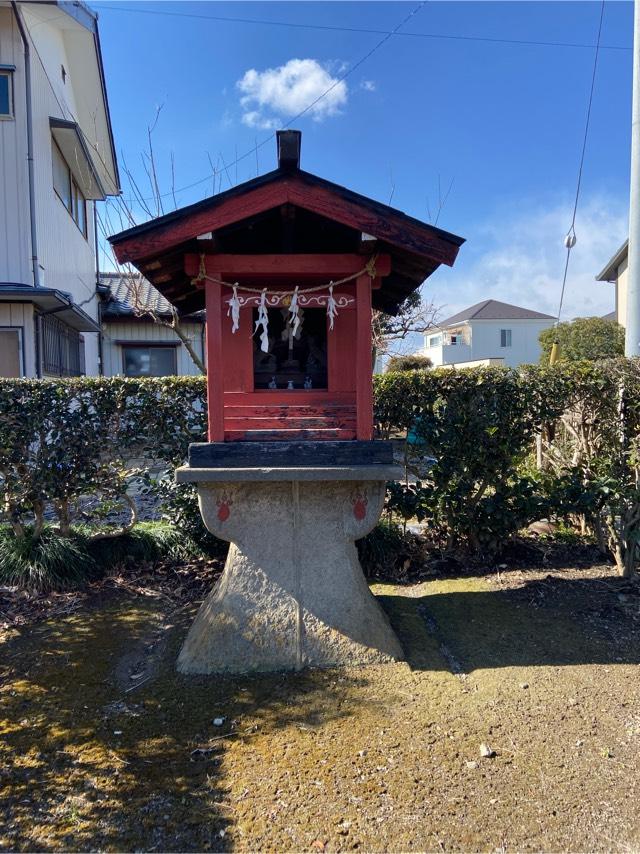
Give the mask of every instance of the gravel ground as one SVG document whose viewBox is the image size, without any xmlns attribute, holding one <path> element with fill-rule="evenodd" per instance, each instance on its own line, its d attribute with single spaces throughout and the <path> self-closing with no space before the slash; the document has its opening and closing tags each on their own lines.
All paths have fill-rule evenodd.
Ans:
<svg viewBox="0 0 640 854">
<path fill-rule="evenodd" d="M 441 578 L 401 587 L 379 584 L 374 587 L 404 644 L 408 662 L 369 668 L 241 678 L 186 678 L 174 673 L 175 656 L 197 606 L 185 593 L 185 579 L 155 589 L 152 580 L 100 587 L 49 619 L 5 619 L 0 670 L 0 850 L 65 850 L 370 851 L 447 850 L 624 851 L 640 849 L 639 784 L 640 712 L 640 597 L 638 588 L 615 579 L 609 566 L 503 570 L 497 573 Z"/>
</svg>

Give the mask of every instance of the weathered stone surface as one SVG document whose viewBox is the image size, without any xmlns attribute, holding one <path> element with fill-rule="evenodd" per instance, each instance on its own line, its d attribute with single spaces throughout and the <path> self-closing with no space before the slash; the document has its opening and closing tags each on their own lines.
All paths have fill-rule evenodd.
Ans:
<svg viewBox="0 0 640 854">
<path fill-rule="evenodd" d="M 370 592 L 359 563 L 355 542 L 376 526 L 384 502 L 384 481 L 259 481 L 198 483 L 201 514 L 211 533 L 232 543 L 223 575 L 218 586 L 203 603 L 179 655 L 178 669 L 186 673 L 243 672 L 359 664 L 402 658 L 402 650 L 380 606 Z"/>
</svg>

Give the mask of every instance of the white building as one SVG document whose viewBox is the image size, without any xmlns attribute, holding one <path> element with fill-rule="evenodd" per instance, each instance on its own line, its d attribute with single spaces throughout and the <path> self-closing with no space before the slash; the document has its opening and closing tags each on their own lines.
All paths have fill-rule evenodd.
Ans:
<svg viewBox="0 0 640 854">
<path fill-rule="evenodd" d="M 62 376 L 99 373 L 99 342 L 95 210 L 96 201 L 119 193 L 119 181 L 107 102 L 96 16 L 82 2 L 29 2 L 0 0 L 0 376 Z"/>
<path fill-rule="evenodd" d="M 120 375 L 137 377 L 201 375 L 201 371 L 194 361 L 184 343 L 172 329 L 156 321 L 171 320 L 172 306 L 146 279 L 136 280 L 133 294 L 129 277 L 118 273 L 102 273 L 100 277 L 100 290 L 103 301 L 101 314 L 102 322 L 102 360 L 104 376 Z M 205 362 L 205 312 L 201 311 L 180 320 L 180 327 L 199 359 Z"/>
<path fill-rule="evenodd" d="M 551 316 L 535 311 L 493 300 L 485 300 L 448 318 L 425 333 L 423 354 L 430 359 L 435 367 L 450 365 L 469 367 L 479 364 L 498 364 L 514 367 L 524 364 L 537 363 L 540 357 L 541 349 L 538 338 L 541 332 L 551 326 L 556 319 Z"/>
</svg>

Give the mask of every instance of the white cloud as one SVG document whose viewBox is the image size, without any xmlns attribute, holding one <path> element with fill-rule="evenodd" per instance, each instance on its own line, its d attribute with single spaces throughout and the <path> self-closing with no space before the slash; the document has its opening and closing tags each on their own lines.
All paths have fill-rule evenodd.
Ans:
<svg viewBox="0 0 640 854">
<path fill-rule="evenodd" d="M 243 124 L 270 130 L 280 125 L 283 117 L 295 116 L 304 110 L 317 99 L 324 95 L 308 112 L 317 122 L 340 112 L 347 102 L 348 92 L 347 84 L 332 75 L 314 59 L 291 59 L 286 64 L 260 72 L 250 68 L 236 84 L 242 94 L 241 104 L 245 111 L 242 117 Z"/>
<path fill-rule="evenodd" d="M 363 90 L 370 92 L 376 91 L 376 85 L 375 81 L 369 80 L 363 80 L 360 85 Z"/>
<path fill-rule="evenodd" d="M 512 218 L 503 218 L 473 234 L 467 234 L 468 243 L 463 245 L 453 270 L 442 267 L 424 287 L 425 295 L 442 308 L 441 317 L 445 317 L 480 301 L 491 298 L 537 310 L 553 315 L 557 314 L 566 253 L 563 241 L 571 221 L 571 205 L 560 204 L 547 209 L 533 208 Z M 595 281 L 595 277 L 627 236 L 627 219 L 626 200 L 616 200 L 598 195 L 581 201 L 576 222 L 577 243 L 572 250 L 561 319 L 569 320 L 577 316 L 603 315 L 614 309 L 614 285 Z M 483 244 L 488 248 L 478 254 L 477 247 Z M 526 204 L 520 204 L 520 209 L 526 209 Z"/>
<path fill-rule="evenodd" d="M 280 127 L 281 122 L 278 119 L 265 117 L 260 111 L 247 111 L 242 116 L 242 122 L 249 127 L 267 130 L 272 130 Z"/>
</svg>

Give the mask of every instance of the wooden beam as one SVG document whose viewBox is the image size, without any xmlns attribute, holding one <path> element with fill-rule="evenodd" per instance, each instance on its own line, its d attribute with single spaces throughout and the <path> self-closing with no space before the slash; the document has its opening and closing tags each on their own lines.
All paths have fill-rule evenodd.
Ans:
<svg viewBox="0 0 640 854">
<path fill-rule="evenodd" d="M 285 276 L 302 277 L 318 276 L 322 278 L 335 277 L 345 277 L 361 271 L 367 261 L 366 257 L 353 253 L 330 254 L 312 253 L 310 254 L 274 254 L 252 255 L 225 254 L 205 255 L 205 267 L 208 275 L 212 275 L 214 269 L 222 273 L 222 278 L 245 277 L 261 277 L 276 278 Z M 184 271 L 190 277 L 196 277 L 200 268 L 200 255 L 190 253 L 185 255 Z M 376 272 L 379 277 L 388 276 L 391 270 L 390 255 L 382 254 L 376 260 Z"/>
<path fill-rule="evenodd" d="M 224 441 L 224 418 L 222 333 L 222 307 L 221 286 L 215 282 L 208 282 L 205 290 L 206 298 L 207 321 L 206 326 L 207 370 L 208 435 L 210 442 L 219 442 Z"/>
<path fill-rule="evenodd" d="M 427 256 L 451 267 L 458 253 L 459 247 L 439 237 L 429 226 L 416 223 L 407 218 L 385 212 L 383 214 L 352 201 L 322 186 L 304 182 L 300 178 L 289 186 L 289 200 L 294 204 L 332 220 L 360 231 L 422 256 Z"/>
<path fill-rule="evenodd" d="M 288 201 L 288 193 L 286 180 L 277 183 L 264 185 L 242 195 L 235 195 L 220 202 L 213 198 L 211 206 L 190 214 L 178 212 L 173 216 L 169 216 L 165 222 L 141 233 L 135 234 L 113 244 L 115 254 L 119 262 L 134 261 L 158 255 L 172 247 L 210 231 L 215 231 L 259 213 L 281 205 Z"/>
<path fill-rule="evenodd" d="M 373 440 L 373 387 L 372 376 L 371 281 L 368 276 L 359 276 L 356 282 L 357 315 L 356 336 L 356 417 L 357 421 L 356 436 L 358 440 Z"/>
</svg>

